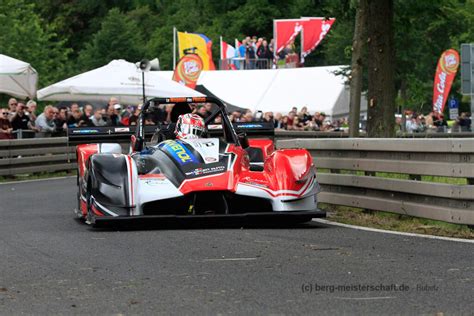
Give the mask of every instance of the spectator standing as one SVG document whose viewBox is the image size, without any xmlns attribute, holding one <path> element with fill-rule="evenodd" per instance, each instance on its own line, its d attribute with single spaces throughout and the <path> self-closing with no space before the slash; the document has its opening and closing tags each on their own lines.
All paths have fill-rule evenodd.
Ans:
<svg viewBox="0 0 474 316">
<path fill-rule="evenodd" d="M 302 122 L 300 120 L 298 116 L 295 116 L 293 120 L 293 122 L 292 126 L 288 126 L 288 130 L 292 129 L 290 130 L 300 131 L 304 130 L 304 126 Z"/>
<path fill-rule="evenodd" d="M 457 122 L 461 130 L 461 132 L 470 132 L 471 130 L 471 126 L 472 122 L 467 112 L 462 112 L 458 119 L 457 118 Z"/>
<path fill-rule="evenodd" d="M 251 43 L 247 43 L 246 48 L 245 58 L 246 60 L 246 69 L 255 69 L 255 65 L 256 53 L 254 45 Z"/>
<path fill-rule="evenodd" d="M 68 116 L 72 116 L 73 112 L 75 112 L 77 110 L 81 111 L 80 110 L 79 105 L 76 103 L 72 103 L 70 107 L 70 113 L 69 113 L 70 115 Z"/>
<path fill-rule="evenodd" d="M 54 107 L 51 105 L 47 105 L 44 110 L 42 114 L 38 116 L 35 122 L 35 126 L 39 131 L 40 135 L 38 136 L 43 137 L 47 137 L 49 136 L 56 131 L 56 126 L 54 122 Z"/>
<path fill-rule="evenodd" d="M 78 109 L 74 109 L 76 110 L 72 111 L 72 114 L 67 121 L 67 126 L 70 128 L 74 128 L 87 126 L 87 122 L 81 119 L 83 115 L 83 113 Z"/>
<path fill-rule="evenodd" d="M 85 122 L 85 126 L 93 126 L 93 125 L 90 119 L 93 115 L 93 106 L 89 104 L 88 104 L 84 106 L 83 113 L 80 120 L 84 122 Z"/>
<path fill-rule="evenodd" d="M 293 122 L 295 117 L 296 117 L 296 113 L 295 111 L 291 111 L 288 113 L 287 120 L 287 126 L 293 126 Z"/>
<path fill-rule="evenodd" d="M 239 122 L 242 115 L 241 112 L 237 111 L 233 111 L 231 115 L 232 115 L 233 119 L 233 122 Z"/>
<path fill-rule="evenodd" d="M 107 123 L 103 118 L 101 109 L 96 109 L 93 116 L 92 115 L 91 121 L 92 125 L 97 127 L 106 126 L 107 124 Z"/>
<path fill-rule="evenodd" d="M 8 102 L 9 112 L 8 120 L 9 119 L 11 121 L 15 114 L 17 109 L 18 101 L 14 98 L 10 98 Z"/>
<path fill-rule="evenodd" d="M 310 121 L 312 117 L 311 116 L 308 112 L 307 108 L 305 105 L 298 114 L 298 116 L 302 123 L 305 124 L 309 121 Z"/>
<path fill-rule="evenodd" d="M 120 122 L 120 117 L 118 113 L 120 113 L 121 107 L 121 105 L 119 104 L 113 104 L 115 105 L 110 105 L 108 106 L 106 115 L 105 119 L 107 123 L 107 126 L 122 126 Z"/>
<path fill-rule="evenodd" d="M 33 130 L 33 128 L 32 124 L 28 115 L 26 115 L 25 110 L 26 106 L 24 104 L 20 103 L 19 103 L 17 107 L 17 109 L 16 113 L 13 117 L 11 122 L 14 131 L 23 130 Z M 33 132 L 30 134 L 26 133 L 21 135 L 22 138 L 30 138 L 34 136 Z"/>
<path fill-rule="evenodd" d="M 11 139 L 13 138 L 13 133 L 12 135 L 13 130 L 12 125 L 9 119 L 8 118 L 9 114 L 9 110 L 8 109 L 0 108 L 0 140 Z"/>
<path fill-rule="evenodd" d="M 273 118 L 274 118 L 273 112 L 265 112 L 263 117 L 263 121 L 266 122 L 273 122 Z"/>
<path fill-rule="evenodd" d="M 138 108 L 137 106 L 134 111 L 129 118 L 129 125 L 133 126 L 136 125 L 137 125 L 140 112 L 141 109 L 139 104 Z M 162 115 L 158 116 L 154 113 L 158 111 L 155 111 L 151 114 L 155 114 L 153 120 L 156 122 L 163 122 L 167 119 Z M 160 112 L 162 113 L 166 112 L 164 110 L 160 108 Z"/>
<path fill-rule="evenodd" d="M 280 112 L 276 112 L 274 116 L 274 128 L 277 129 L 283 129 L 284 127 L 283 128 L 282 114 Z"/>
<path fill-rule="evenodd" d="M 432 128 L 434 125 L 433 116 L 433 112 L 430 112 L 429 114 L 425 116 L 425 121 L 427 129 L 428 128 Z"/>
<path fill-rule="evenodd" d="M 111 97 L 109 100 L 108 105 L 107 103 L 107 107 L 109 106 L 113 106 L 117 104 L 119 104 L 119 99 L 115 97 Z"/>
<path fill-rule="evenodd" d="M 241 58 L 245 58 L 246 54 L 246 50 L 247 40 L 245 39 L 243 39 L 241 44 L 238 49 L 239 53 L 239 57 Z"/>
<path fill-rule="evenodd" d="M 446 132 L 447 126 L 447 122 L 444 118 L 444 115 L 440 113 L 435 113 L 434 122 L 434 126 L 438 127 L 437 128 L 437 132 Z"/>
<path fill-rule="evenodd" d="M 58 109 L 54 107 L 54 122 L 56 126 L 56 131 L 58 135 L 57 136 L 61 135 L 65 135 L 67 130 L 67 120 L 68 120 L 67 116 L 68 116 L 66 107 L 62 107 Z"/>
<path fill-rule="evenodd" d="M 261 44 L 258 48 L 257 51 L 257 55 L 260 60 L 258 62 L 258 67 L 256 68 L 262 69 L 269 68 L 270 62 L 273 58 L 273 53 L 269 48 L 267 40 L 263 40 Z"/>
<path fill-rule="evenodd" d="M 28 116 L 31 123 L 31 126 L 33 130 L 37 131 L 37 128 L 35 127 L 35 123 L 37 116 L 36 114 L 37 104 L 35 101 L 31 100 L 29 100 L 26 105 L 27 108 L 25 114 Z"/>
</svg>

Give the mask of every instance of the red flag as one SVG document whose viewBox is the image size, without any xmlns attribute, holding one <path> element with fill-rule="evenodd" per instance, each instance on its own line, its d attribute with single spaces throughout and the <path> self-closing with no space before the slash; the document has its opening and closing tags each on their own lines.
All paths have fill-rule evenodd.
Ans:
<svg viewBox="0 0 474 316">
<path fill-rule="evenodd" d="M 438 63 L 434 81 L 433 100 L 433 112 L 442 113 L 444 109 L 446 102 L 448 96 L 454 79 L 456 75 L 460 60 L 459 55 L 457 51 L 453 49 L 449 49 L 444 52 L 441 56 Z"/>
<path fill-rule="evenodd" d="M 221 41 L 221 59 L 229 59 L 234 58 L 235 52 L 235 48 L 227 43 L 223 41 Z"/>
<path fill-rule="evenodd" d="M 290 19 L 288 20 L 274 20 L 274 37 L 275 41 L 276 53 L 278 53 L 288 45 L 298 35 L 302 28 L 302 19 Z"/>
<path fill-rule="evenodd" d="M 193 89 L 195 88 L 200 74 L 203 68 L 203 63 L 201 58 L 196 54 L 186 54 L 179 60 L 176 66 L 173 76 L 173 80 L 190 88 Z"/>
<path fill-rule="evenodd" d="M 302 58 L 306 57 L 309 54 L 316 48 L 325 36 L 329 31 L 332 25 L 335 21 L 334 17 L 329 19 L 322 18 L 307 18 L 302 21 L 303 25 L 302 42 Z"/>
</svg>

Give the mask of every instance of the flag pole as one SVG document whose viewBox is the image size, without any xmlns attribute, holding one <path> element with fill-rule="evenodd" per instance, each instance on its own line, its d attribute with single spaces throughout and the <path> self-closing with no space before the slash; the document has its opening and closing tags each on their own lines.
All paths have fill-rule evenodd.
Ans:
<svg viewBox="0 0 474 316">
<path fill-rule="evenodd" d="M 175 70 L 176 64 L 176 27 L 173 27 L 173 70 Z"/>
<path fill-rule="evenodd" d="M 223 57 L 223 53 L 222 42 L 222 36 L 220 36 L 220 58 L 222 61 Z"/>
<path fill-rule="evenodd" d="M 273 63 L 275 67 L 277 63 L 277 43 L 276 26 L 276 21 L 274 18 L 273 23 L 273 35 L 274 42 L 273 44 L 274 56 Z M 275 68 L 277 68 L 276 66 Z"/>
<path fill-rule="evenodd" d="M 300 33 L 301 33 L 300 38 L 301 43 L 300 44 L 300 63 L 303 64 L 304 62 L 304 55 L 303 57 L 304 51 L 304 46 L 303 48 L 304 42 L 304 27 L 302 27 Z"/>
</svg>

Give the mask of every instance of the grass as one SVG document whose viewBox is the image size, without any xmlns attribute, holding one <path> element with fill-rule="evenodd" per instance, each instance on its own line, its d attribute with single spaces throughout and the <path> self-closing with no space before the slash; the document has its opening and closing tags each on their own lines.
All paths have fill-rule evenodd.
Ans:
<svg viewBox="0 0 474 316">
<path fill-rule="evenodd" d="M 467 185 L 468 183 L 466 178 L 457 178 L 451 177 L 433 176 L 421 175 L 421 180 L 419 181 L 441 183 L 459 185 Z M 410 180 L 410 175 L 408 174 L 393 173 L 381 172 L 375 172 L 375 176 L 377 177 L 395 179 L 406 180 Z M 338 170 L 340 174 L 350 174 L 360 176 L 364 176 L 366 172 L 357 170 Z M 331 173 L 331 169 L 318 168 L 318 173 Z"/>
<path fill-rule="evenodd" d="M 76 171 L 61 171 L 59 172 L 45 172 L 30 174 L 20 174 L 13 176 L 0 176 L 0 183 L 3 182 L 10 182 L 28 180 L 44 179 L 58 177 L 71 176 L 76 175 Z"/>
<path fill-rule="evenodd" d="M 445 222 L 427 219 L 412 217 L 410 216 L 378 211 L 371 212 L 363 209 L 343 206 L 338 206 L 321 203 L 317 206 L 328 212 L 328 219 L 332 221 L 348 224 L 360 226 L 396 231 L 423 234 L 430 235 L 470 239 L 474 239 L 474 229 L 466 225 L 453 224 Z"/>
</svg>

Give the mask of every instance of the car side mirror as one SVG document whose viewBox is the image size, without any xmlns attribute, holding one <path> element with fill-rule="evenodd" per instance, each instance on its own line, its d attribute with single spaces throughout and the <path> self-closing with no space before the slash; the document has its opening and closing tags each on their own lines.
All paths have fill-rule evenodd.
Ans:
<svg viewBox="0 0 474 316">
<path fill-rule="evenodd" d="M 244 149 L 248 148 L 249 146 L 248 138 L 246 133 L 244 132 L 242 132 L 238 134 L 238 137 L 241 147 Z"/>
</svg>

